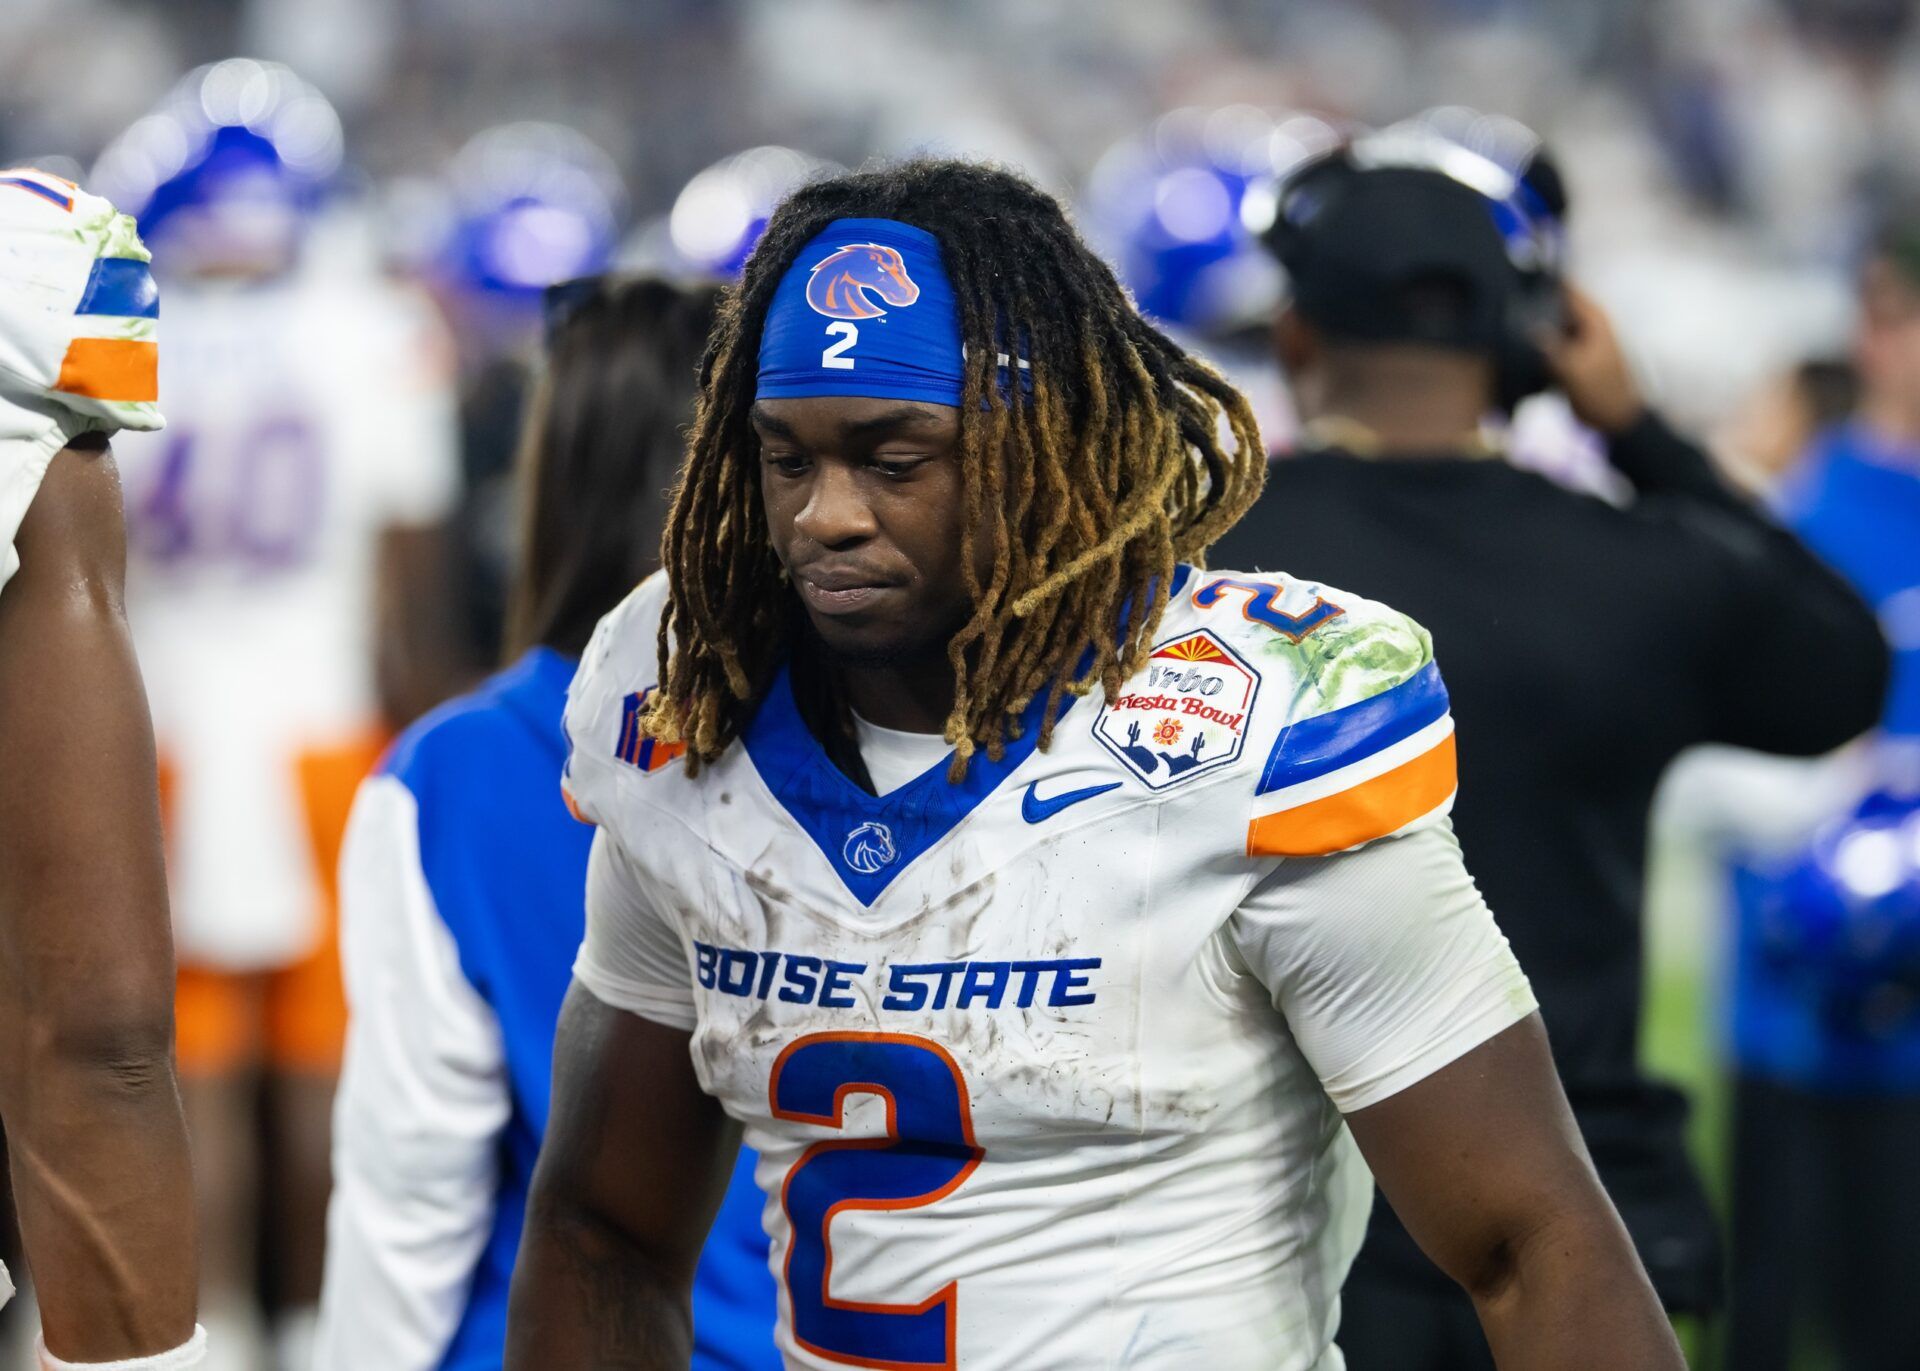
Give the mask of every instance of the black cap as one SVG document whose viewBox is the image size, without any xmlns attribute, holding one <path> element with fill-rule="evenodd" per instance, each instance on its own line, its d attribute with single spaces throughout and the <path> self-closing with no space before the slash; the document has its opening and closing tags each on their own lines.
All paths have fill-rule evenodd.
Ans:
<svg viewBox="0 0 1920 1371">
<path fill-rule="evenodd" d="M 1276 222 L 1265 238 L 1290 275 L 1294 305 L 1307 320 L 1332 337 L 1371 342 L 1416 342 L 1475 351 L 1497 351 L 1508 341 L 1522 292 L 1522 276 L 1509 255 L 1488 202 L 1479 192 L 1438 171 L 1409 167 L 1359 168 L 1338 157 L 1301 173 L 1283 192 Z"/>
</svg>

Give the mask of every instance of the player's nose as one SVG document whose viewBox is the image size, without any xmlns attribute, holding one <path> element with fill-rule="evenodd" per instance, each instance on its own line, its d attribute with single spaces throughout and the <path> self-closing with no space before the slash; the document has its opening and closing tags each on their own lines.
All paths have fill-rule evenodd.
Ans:
<svg viewBox="0 0 1920 1371">
<path fill-rule="evenodd" d="M 822 459 L 817 463 L 806 501 L 794 520 L 795 532 L 824 547 L 836 547 L 873 537 L 878 526 L 857 474 L 849 463 Z"/>
</svg>

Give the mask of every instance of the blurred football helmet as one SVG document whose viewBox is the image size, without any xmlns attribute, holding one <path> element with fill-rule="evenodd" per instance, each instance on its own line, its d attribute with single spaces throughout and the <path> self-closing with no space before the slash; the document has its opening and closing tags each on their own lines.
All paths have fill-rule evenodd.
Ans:
<svg viewBox="0 0 1920 1371">
<path fill-rule="evenodd" d="M 1342 132 L 1320 116 L 1301 113 L 1275 114 L 1248 105 L 1213 110 L 1179 109 L 1160 118 L 1143 134 L 1116 145 L 1101 157 L 1090 176 L 1080 211 L 1084 230 L 1133 293 L 1142 312 L 1159 321 L 1204 337 L 1264 322 L 1279 301 L 1283 277 L 1272 259 L 1259 249 L 1258 234 L 1272 219 L 1277 182 L 1294 168 L 1339 144 Z"/>
<path fill-rule="evenodd" d="M 583 133 L 559 124 L 527 121 L 498 126 L 474 136 L 451 161 L 446 177 L 452 203 L 445 234 L 435 255 L 436 274 L 456 290 L 537 302 L 542 289 L 553 283 L 602 271 L 609 265 L 627 203 L 623 180 L 611 157 Z"/>
<path fill-rule="evenodd" d="M 838 164 L 783 146 L 765 144 L 722 159 L 696 174 L 677 195 L 669 213 L 644 225 L 621 250 L 622 266 L 677 277 L 736 278 L 759 241 L 775 208 L 798 186 L 843 170 Z"/>
<path fill-rule="evenodd" d="M 1798 999 L 1812 1008 L 1827 1031 L 1846 1041 L 1888 1040 L 1920 1027 L 1920 795 L 1882 790 L 1868 795 L 1852 811 L 1822 830 L 1806 848 L 1782 863 L 1747 862 L 1734 868 L 1735 891 L 1752 946 L 1776 982 L 1793 987 Z"/>
<path fill-rule="evenodd" d="M 161 272 L 271 275 L 288 269 L 297 257 L 309 220 L 334 181 L 345 154 L 340 121 L 331 104 L 317 90 L 280 63 L 234 58 L 198 68 L 182 79 L 157 109 L 134 124 L 104 150 L 89 179 L 92 187 L 135 218 Z"/>
</svg>

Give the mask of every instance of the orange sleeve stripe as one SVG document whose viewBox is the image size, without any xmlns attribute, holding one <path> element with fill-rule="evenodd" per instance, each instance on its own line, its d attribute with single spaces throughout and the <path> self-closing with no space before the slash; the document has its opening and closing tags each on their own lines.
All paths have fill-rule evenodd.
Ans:
<svg viewBox="0 0 1920 1371">
<path fill-rule="evenodd" d="M 1253 819 L 1248 826 L 1247 851 L 1252 856 L 1311 856 L 1337 852 L 1392 833 L 1440 806 L 1457 787 L 1455 737 L 1450 733 L 1432 749 L 1387 772 L 1344 791 L 1296 807 Z"/>
<path fill-rule="evenodd" d="M 59 392 L 110 402 L 150 402 L 158 399 L 158 345 L 151 341 L 98 338 L 75 338 L 70 344 L 54 387 Z"/>
</svg>

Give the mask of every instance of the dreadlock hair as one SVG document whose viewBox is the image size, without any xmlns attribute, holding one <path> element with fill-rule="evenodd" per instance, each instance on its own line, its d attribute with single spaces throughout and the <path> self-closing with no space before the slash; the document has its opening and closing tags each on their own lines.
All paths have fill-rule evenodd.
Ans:
<svg viewBox="0 0 1920 1371">
<path fill-rule="evenodd" d="M 997 759 L 1034 697 L 1047 693 L 1037 745 L 1046 748 L 1061 698 L 1100 684 L 1113 695 L 1149 653 L 1176 561 L 1195 560 L 1252 505 L 1264 480 L 1264 455 L 1251 409 L 1239 391 L 1144 320 L 1107 266 L 1080 240 L 1055 198 L 1016 174 L 968 161 L 918 159 L 810 184 L 777 209 L 737 288 L 725 299 L 702 365 L 700 403 L 662 543 L 670 595 L 658 638 L 664 677 L 645 725 L 652 737 L 686 743 L 689 768 L 715 760 L 744 726 L 793 638 L 798 604 L 771 544 L 759 494 L 758 444 L 751 426 L 762 327 L 777 286 L 804 246 L 837 218 L 888 218 L 924 229 L 938 238 L 958 303 L 965 354 L 960 420 L 963 561 L 973 613 L 947 644 L 956 691 L 945 729 L 957 781 L 977 748 Z M 1002 355 L 1016 353 L 1031 365 L 1016 382 L 1001 385 Z M 989 578 L 979 578 L 973 552 L 983 538 L 994 554 Z"/>
<path fill-rule="evenodd" d="M 671 486 L 694 407 L 698 365 L 720 300 L 718 286 L 674 283 L 663 279 L 609 274 L 569 282 L 548 291 L 544 369 L 527 404 L 515 477 L 521 505 L 520 556 L 510 590 L 505 638 L 510 660 L 538 643 L 578 658 L 599 618 L 654 567 Z"/>
</svg>

